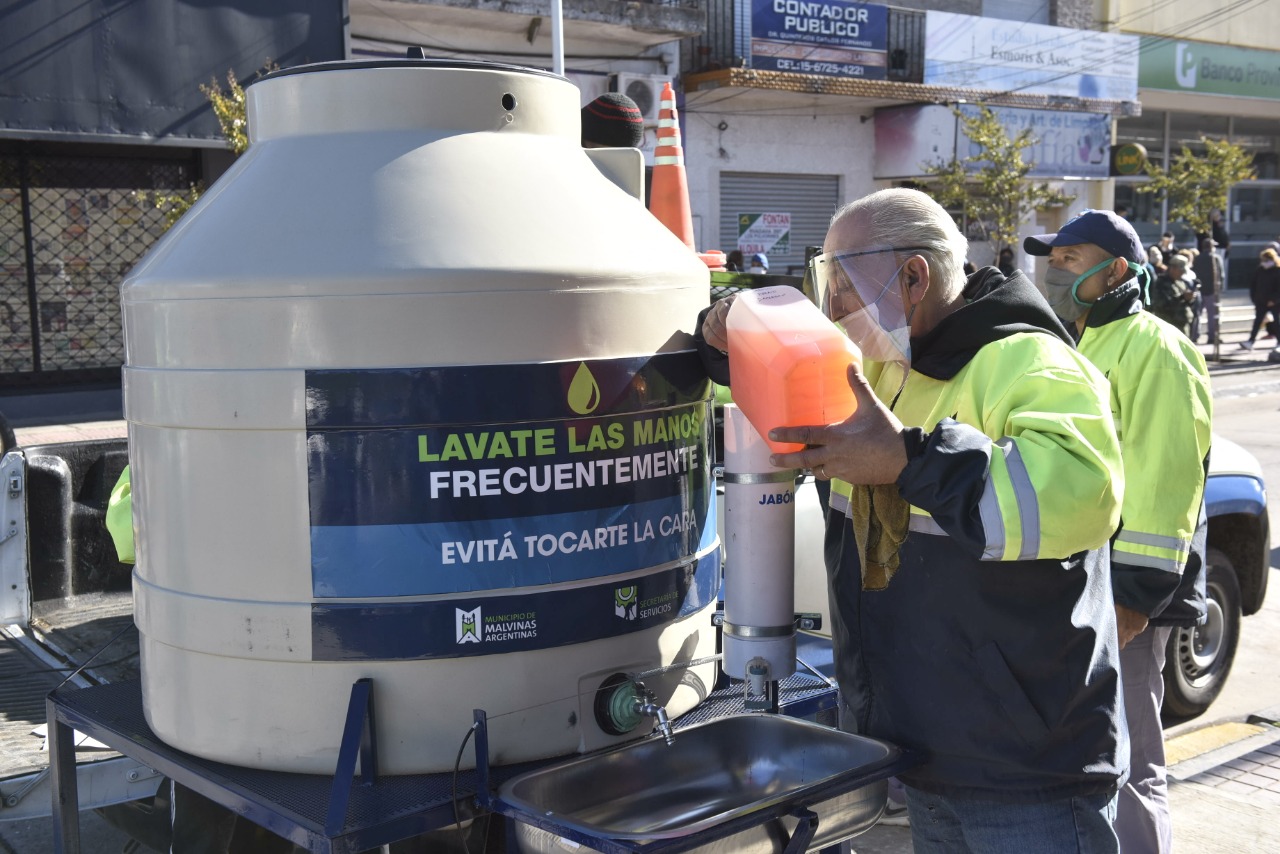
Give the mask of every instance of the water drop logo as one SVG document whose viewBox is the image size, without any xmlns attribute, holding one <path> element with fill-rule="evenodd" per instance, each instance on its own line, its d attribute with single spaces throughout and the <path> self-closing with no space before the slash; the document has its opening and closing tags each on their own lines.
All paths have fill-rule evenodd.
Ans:
<svg viewBox="0 0 1280 854">
<path fill-rule="evenodd" d="M 1185 44 L 1177 44 L 1175 54 L 1175 76 L 1177 84 L 1184 88 L 1195 89 L 1197 80 L 1197 73 L 1196 62 L 1189 46 Z"/>
<path fill-rule="evenodd" d="M 571 410 L 581 415 L 587 415 L 594 411 L 600 404 L 601 396 L 600 391 L 595 379 L 584 361 L 579 366 L 569 387 L 567 401 Z"/>
<path fill-rule="evenodd" d="M 481 634 L 481 608 L 477 606 L 474 610 L 466 611 L 456 608 L 456 643 L 460 644 L 467 643 L 480 643 L 482 639 Z"/>
<path fill-rule="evenodd" d="M 615 611 L 616 615 L 628 620 L 635 620 L 637 616 L 638 587 L 632 586 L 615 589 Z"/>
</svg>

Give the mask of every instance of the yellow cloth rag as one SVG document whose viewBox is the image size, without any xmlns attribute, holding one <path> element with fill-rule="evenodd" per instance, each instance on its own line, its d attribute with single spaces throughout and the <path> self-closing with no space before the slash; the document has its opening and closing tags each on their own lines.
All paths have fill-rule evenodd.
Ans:
<svg viewBox="0 0 1280 854">
<path fill-rule="evenodd" d="M 884 590 L 899 566 L 899 551 L 908 534 L 910 512 L 909 503 L 900 496 L 897 486 L 893 484 L 871 486 L 852 485 L 852 521 L 862 569 L 862 589 L 867 590 Z"/>
</svg>

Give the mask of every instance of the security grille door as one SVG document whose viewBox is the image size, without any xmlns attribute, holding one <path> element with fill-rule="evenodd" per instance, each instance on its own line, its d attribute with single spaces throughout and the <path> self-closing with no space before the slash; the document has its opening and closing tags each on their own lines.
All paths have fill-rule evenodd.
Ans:
<svg viewBox="0 0 1280 854">
<path fill-rule="evenodd" d="M 791 226 L 785 251 L 767 252 L 770 264 L 770 273 L 803 275 L 805 246 L 822 246 L 831 218 L 839 203 L 839 177 L 832 175 L 742 173 L 722 172 L 720 176 L 720 245 L 716 247 L 726 252 L 738 247 L 739 215 L 757 213 L 782 213 L 790 215 Z"/>
<path fill-rule="evenodd" d="M 78 380 L 117 372 L 124 360 L 119 288 L 124 277 L 165 230 L 164 215 L 138 196 L 141 191 L 185 191 L 196 178 L 197 164 L 193 157 L 156 159 L 0 153 L 0 368 L 6 381 L 40 384 Z"/>
</svg>

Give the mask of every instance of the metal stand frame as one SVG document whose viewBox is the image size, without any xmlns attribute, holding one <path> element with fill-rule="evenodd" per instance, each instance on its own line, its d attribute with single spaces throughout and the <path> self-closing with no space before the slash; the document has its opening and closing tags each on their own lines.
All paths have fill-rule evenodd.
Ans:
<svg viewBox="0 0 1280 854">
<path fill-rule="evenodd" d="M 325 832 L 332 836 L 338 835 L 344 826 L 354 778 L 356 759 L 360 759 L 362 784 L 371 787 L 377 780 L 377 743 L 373 709 L 372 680 L 366 677 L 356 681 L 353 685 L 325 823 Z"/>
<path fill-rule="evenodd" d="M 807 806 L 888 776 L 911 764 L 906 759 L 856 779 L 847 780 L 802 803 L 790 801 L 687 837 L 642 844 L 594 837 L 563 827 L 544 817 L 526 815 L 498 798 L 495 787 L 511 777 L 559 760 L 490 768 L 487 717 L 477 709 L 473 726 L 477 769 L 459 773 L 455 791 L 451 772 L 422 775 L 378 775 L 372 681 L 362 678 L 352 686 L 334 775 L 313 775 L 255 770 L 202 759 L 165 745 L 150 729 L 143 714 L 140 682 L 126 682 L 51 692 L 47 699 L 55 853 L 77 854 L 81 851 L 74 737 L 75 729 L 315 854 L 353 854 L 428 832 L 446 829 L 455 823 L 455 800 L 472 798 L 480 808 L 505 817 L 510 851 L 514 853 L 514 822 L 530 823 L 611 854 L 639 852 L 681 852 L 785 815 L 799 821 L 785 854 L 802 853 L 817 832 L 817 818 Z M 837 704 L 829 640 L 802 635 L 798 661 L 804 667 L 786 685 L 787 701 L 780 703 L 782 713 L 803 717 L 828 712 Z M 741 690 L 728 685 L 714 690 L 704 703 L 674 723 L 676 727 L 741 711 Z"/>
<path fill-rule="evenodd" d="M 140 684 L 122 683 L 68 691 L 54 690 L 46 699 L 54 825 L 54 851 L 58 854 L 80 854 L 80 836 L 74 734 L 77 729 L 273 832 L 318 854 L 352 854 L 449 825 L 453 820 L 453 797 L 426 799 L 414 810 L 378 816 L 373 821 L 350 816 L 353 793 L 360 792 L 363 802 L 376 801 L 381 792 L 406 792 L 447 775 L 413 775 L 379 778 L 377 774 L 377 740 L 371 679 L 364 678 L 353 683 L 333 777 L 242 769 L 189 756 L 163 744 L 144 726 L 121 724 L 125 717 L 141 718 Z M 137 705 L 122 715 L 86 713 L 79 701 L 101 692 L 124 694 Z M 302 814 L 286 795 L 304 790 L 312 795 L 327 791 L 323 816 Z"/>
</svg>

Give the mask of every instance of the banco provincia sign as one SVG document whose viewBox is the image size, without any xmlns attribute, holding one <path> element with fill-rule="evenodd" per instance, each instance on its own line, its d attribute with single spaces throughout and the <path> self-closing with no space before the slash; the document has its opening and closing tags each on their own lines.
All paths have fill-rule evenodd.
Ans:
<svg viewBox="0 0 1280 854">
<path fill-rule="evenodd" d="M 756 69 L 806 74 L 879 79 L 886 78 L 887 6 L 836 0 L 752 0 L 751 67 Z"/>
<path fill-rule="evenodd" d="M 1280 52 L 1143 36 L 1141 42 L 1138 83 L 1142 88 L 1201 94 L 1273 99 L 1280 99 Z"/>
</svg>

